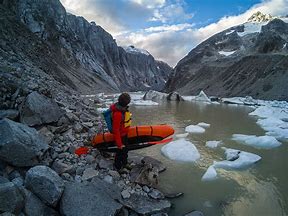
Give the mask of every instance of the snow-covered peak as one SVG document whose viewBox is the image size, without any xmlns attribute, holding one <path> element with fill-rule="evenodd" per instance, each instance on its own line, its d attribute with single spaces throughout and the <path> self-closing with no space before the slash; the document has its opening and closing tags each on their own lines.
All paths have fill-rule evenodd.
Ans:
<svg viewBox="0 0 288 216">
<path fill-rule="evenodd" d="M 257 22 L 255 23 L 267 22 L 275 18 L 274 16 L 273 18 L 271 14 L 264 14 L 259 11 L 255 13 L 248 19 L 248 22 Z"/>
<path fill-rule="evenodd" d="M 131 46 L 125 47 L 122 48 L 126 51 L 126 52 L 136 54 L 140 54 L 138 53 L 144 54 L 148 56 L 151 54 L 146 50 L 133 47 L 135 46 L 129 45 Z"/>
</svg>

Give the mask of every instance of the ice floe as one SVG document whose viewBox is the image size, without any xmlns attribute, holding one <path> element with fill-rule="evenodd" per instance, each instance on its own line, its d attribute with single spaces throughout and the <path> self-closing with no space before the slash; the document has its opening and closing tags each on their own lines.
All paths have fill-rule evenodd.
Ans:
<svg viewBox="0 0 288 216">
<path fill-rule="evenodd" d="M 184 133 L 182 134 L 176 134 L 175 136 L 178 138 L 185 138 L 190 134 L 188 133 Z"/>
<path fill-rule="evenodd" d="M 207 141 L 205 146 L 209 147 L 210 148 L 216 148 L 223 143 L 221 142 L 223 141 Z"/>
<path fill-rule="evenodd" d="M 205 128 L 209 128 L 210 126 L 210 124 L 203 122 L 201 122 L 197 124 L 199 126 Z"/>
<path fill-rule="evenodd" d="M 221 148 L 225 150 L 226 160 L 217 162 L 214 162 L 213 166 L 216 168 L 231 169 L 240 169 L 248 167 L 257 162 L 261 159 L 261 157 L 255 154 L 247 152 L 234 149 L 231 149 L 223 147 Z"/>
<path fill-rule="evenodd" d="M 214 165 L 213 165 L 209 166 L 209 167 L 205 173 L 202 177 L 201 180 L 204 181 L 209 181 L 213 180 L 217 178 L 217 172 L 214 167 Z"/>
<path fill-rule="evenodd" d="M 205 91 L 202 91 L 198 94 L 200 95 L 198 95 L 193 99 L 197 101 L 207 102 L 211 102 L 211 101 L 208 96 L 203 92 Z"/>
<path fill-rule="evenodd" d="M 259 120 L 258 118 L 257 124 L 261 127 L 266 131 L 266 135 L 271 136 L 273 136 L 279 140 L 283 141 L 287 141 L 288 139 L 288 104 L 275 102 L 274 104 L 265 105 L 259 107 L 249 114 L 250 115 L 256 116 L 260 118 Z"/>
<path fill-rule="evenodd" d="M 209 167 L 202 177 L 202 181 L 213 180 L 217 178 L 217 173 L 216 169 L 220 168 L 223 169 L 227 170 L 242 169 L 247 168 L 254 164 L 260 160 L 261 160 L 261 157 L 255 154 L 239 150 L 222 147 L 225 150 L 226 160 L 216 162 L 214 161 L 213 165 L 209 166 Z"/>
<path fill-rule="evenodd" d="M 233 134 L 232 139 L 233 140 L 237 141 L 239 143 L 246 144 L 244 145 L 252 146 L 257 148 L 261 148 L 268 149 L 277 147 L 281 145 L 281 144 L 275 137 L 271 136 L 261 136 L 249 135 L 237 134 Z"/>
<path fill-rule="evenodd" d="M 136 101 L 131 101 L 131 105 L 142 106 L 152 106 L 159 105 L 158 103 L 150 100 L 134 100 Z"/>
<path fill-rule="evenodd" d="M 243 97 L 237 97 L 227 98 L 223 98 L 220 100 L 224 103 L 231 104 L 248 105 L 252 105 L 250 106 L 257 105 L 259 104 L 258 100 L 254 99 L 250 96 L 246 96 L 245 98 Z"/>
<path fill-rule="evenodd" d="M 205 131 L 205 129 L 204 128 L 197 125 L 190 125 L 186 127 L 185 130 L 186 132 L 191 133 L 204 133 Z"/>
<path fill-rule="evenodd" d="M 173 141 L 165 145 L 161 148 L 161 151 L 164 155 L 172 160 L 178 161 L 189 162 L 193 162 L 200 158 L 200 154 L 194 144 L 184 139 L 178 139 L 180 140 Z"/>
</svg>

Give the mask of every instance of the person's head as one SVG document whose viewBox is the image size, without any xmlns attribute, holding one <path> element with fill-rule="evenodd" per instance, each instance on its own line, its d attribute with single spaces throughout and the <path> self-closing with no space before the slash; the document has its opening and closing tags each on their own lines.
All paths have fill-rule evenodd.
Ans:
<svg viewBox="0 0 288 216">
<path fill-rule="evenodd" d="M 130 95 L 127 93 L 123 93 L 119 96 L 118 101 L 119 105 L 123 107 L 125 107 L 130 103 L 131 99 Z"/>
</svg>

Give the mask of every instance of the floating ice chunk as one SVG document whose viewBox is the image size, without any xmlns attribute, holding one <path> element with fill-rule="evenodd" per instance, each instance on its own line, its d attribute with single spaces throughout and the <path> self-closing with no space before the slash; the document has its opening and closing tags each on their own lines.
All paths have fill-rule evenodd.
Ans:
<svg viewBox="0 0 288 216">
<path fill-rule="evenodd" d="M 131 101 L 131 104 L 138 106 L 152 106 L 159 105 L 158 103 L 150 100 L 138 100 L 134 101 Z"/>
<path fill-rule="evenodd" d="M 185 130 L 186 132 L 191 133 L 204 133 L 205 131 L 205 129 L 197 125 L 190 125 L 186 127 Z"/>
<path fill-rule="evenodd" d="M 216 162 L 213 163 L 214 168 L 231 169 L 240 169 L 248 167 L 257 162 L 261 159 L 261 157 L 255 154 L 238 150 L 232 149 L 222 148 L 225 149 L 226 158 L 227 160 Z"/>
<path fill-rule="evenodd" d="M 209 128 L 210 126 L 210 124 L 202 122 L 201 122 L 197 124 L 199 126 L 205 128 Z"/>
<path fill-rule="evenodd" d="M 263 106 L 259 107 L 255 110 L 253 112 L 249 113 L 249 115 L 253 115 L 257 116 L 261 118 L 270 118 L 272 117 L 278 119 L 288 119 L 288 106 L 285 110 L 285 108 L 278 107 L 266 106 Z"/>
<path fill-rule="evenodd" d="M 281 145 L 281 144 L 275 137 L 271 136 L 258 136 L 258 137 L 254 135 L 233 134 L 232 139 L 233 140 L 246 145 L 252 146 L 257 148 L 261 148 L 268 149 L 277 147 Z"/>
<path fill-rule="evenodd" d="M 202 91 L 198 94 L 200 95 L 197 95 L 194 99 L 194 100 L 199 101 L 207 102 L 211 102 L 211 101 L 208 96 L 203 92 L 205 91 Z"/>
<path fill-rule="evenodd" d="M 214 165 L 213 165 L 209 166 L 209 167 L 205 173 L 202 177 L 201 180 L 204 181 L 208 181 L 215 180 L 217 177 L 217 173 L 214 167 Z"/>
<path fill-rule="evenodd" d="M 222 141 L 207 141 L 206 144 L 206 146 L 210 148 L 214 148 L 219 147 L 217 146 L 222 144 Z"/>
<path fill-rule="evenodd" d="M 182 134 L 176 134 L 176 137 L 179 138 L 185 138 L 190 134 L 188 133 L 184 133 Z"/>
<path fill-rule="evenodd" d="M 219 51 L 218 53 L 221 55 L 229 56 L 233 54 L 234 53 L 236 52 L 234 51 L 227 52 L 225 51 Z"/>
<path fill-rule="evenodd" d="M 184 139 L 178 139 L 180 140 L 173 141 L 163 146 L 161 150 L 164 155 L 172 160 L 189 162 L 193 162 L 200 158 L 200 154 L 194 144 Z"/>
</svg>

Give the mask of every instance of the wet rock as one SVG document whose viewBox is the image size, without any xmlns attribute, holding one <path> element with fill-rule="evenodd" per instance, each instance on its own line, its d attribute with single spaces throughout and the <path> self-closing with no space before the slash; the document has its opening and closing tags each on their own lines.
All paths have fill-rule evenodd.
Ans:
<svg viewBox="0 0 288 216">
<path fill-rule="evenodd" d="M 80 133 L 83 129 L 83 126 L 79 123 L 77 122 L 73 127 L 73 128 L 76 133 Z"/>
<path fill-rule="evenodd" d="M 34 91 L 28 95 L 23 105 L 20 110 L 20 121 L 30 126 L 39 125 L 47 123 L 57 122 L 63 114 L 57 103 L 53 100 L 46 97 Z"/>
<path fill-rule="evenodd" d="M 38 133 L 39 133 L 44 137 L 45 141 L 49 144 L 51 143 L 54 137 L 54 134 L 46 127 L 42 127 L 39 131 L 38 129 Z"/>
<path fill-rule="evenodd" d="M 144 185 L 142 189 L 143 189 L 144 192 L 149 193 L 150 192 L 150 188 L 145 185 Z"/>
<path fill-rule="evenodd" d="M 12 182 L 15 183 L 13 184 L 19 188 L 21 188 L 24 184 L 24 179 L 21 177 L 17 177 L 12 180 Z"/>
<path fill-rule="evenodd" d="M 115 163 L 111 160 L 101 159 L 100 160 L 98 165 L 100 169 L 113 169 L 113 163 Z"/>
<path fill-rule="evenodd" d="M 108 173 L 111 177 L 112 176 L 113 179 L 118 180 L 120 179 L 120 175 L 117 171 L 111 170 L 109 170 Z"/>
<path fill-rule="evenodd" d="M 8 212 L 3 212 L 5 213 L 0 214 L 0 216 L 15 216 L 15 214 Z"/>
<path fill-rule="evenodd" d="M 27 166 L 31 166 L 35 165 L 39 163 L 39 159 L 48 148 L 47 144 L 44 140 L 37 132 L 34 128 L 31 128 L 23 124 L 14 122 L 8 119 L 0 120 L 0 159 L 5 161 L 15 166 L 23 167 Z"/>
<path fill-rule="evenodd" d="M 55 171 L 48 167 L 44 166 L 35 166 L 28 171 L 26 175 L 25 182 L 25 187 L 30 190 L 36 195 L 45 203 L 52 206 L 56 206 L 61 196 L 64 189 L 64 183 L 63 181 L 58 175 Z"/>
<path fill-rule="evenodd" d="M 17 214 L 19 214 L 24 205 L 24 199 L 19 190 L 12 182 L 7 182 L 5 183 L 1 183 L 0 186 L 0 212 L 9 212 Z"/>
<path fill-rule="evenodd" d="M 148 193 L 148 196 L 154 199 L 164 199 L 164 196 L 159 190 L 153 189 Z"/>
<path fill-rule="evenodd" d="M 184 100 L 180 94 L 176 92 L 172 92 L 168 94 L 170 95 L 167 96 L 167 100 L 170 101 L 184 101 Z"/>
<path fill-rule="evenodd" d="M 139 214 L 144 215 L 148 215 L 169 211 L 167 210 L 171 207 L 171 203 L 169 201 L 165 200 L 155 200 L 148 197 L 135 194 L 132 194 L 129 199 L 127 199 L 123 200 L 123 204 Z"/>
<path fill-rule="evenodd" d="M 86 155 L 85 159 L 88 164 L 93 164 L 91 163 L 95 162 L 95 157 L 91 155 L 87 154 L 89 155 Z"/>
<path fill-rule="evenodd" d="M 100 215 L 115 215 L 123 206 L 117 202 L 108 194 L 103 186 L 103 182 L 97 184 L 92 182 L 80 183 L 70 183 L 70 182 L 65 185 L 65 189 L 60 203 L 60 211 L 62 215 L 71 216 L 85 215 L 86 216 L 94 216 L 95 214 Z"/>
<path fill-rule="evenodd" d="M 183 195 L 185 193 L 180 192 L 178 193 L 169 193 L 165 194 L 166 199 L 167 198 L 172 198 L 170 199 L 174 198 L 177 198 Z"/>
<path fill-rule="evenodd" d="M 36 196 L 32 193 L 28 191 L 26 191 L 25 203 L 25 207 L 24 209 L 25 215 L 30 216 L 58 216 L 59 214 L 53 209 L 47 206 Z"/>
<path fill-rule="evenodd" d="M 184 215 L 185 216 L 204 216 L 204 214 L 202 212 L 198 211 L 193 211 Z"/>
<path fill-rule="evenodd" d="M 154 168 L 158 170 L 158 172 L 162 172 L 166 170 L 166 167 L 162 162 L 155 159 L 151 157 L 147 156 L 146 156 L 140 161 L 143 163 L 147 164 L 151 164 L 153 167 Z"/>
<path fill-rule="evenodd" d="M 97 176 L 98 176 L 99 172 L 99 171 L 92 168 L 88 168 L 86 169 L 85 169 L 83 173 L 82 180 L 85 181 L 89 180 Z"/>
<path fill-rule="evenodd" d="M 74 167 L 71 165 L 66 164 L 61 161 L 56 160 L 56 162 L 55 160 L 52 166 L 52 168 L 56 173 L 60 174 L 59 175 L 63 173 L 68 172 L 70 173 Z"/>
<path fill-rule="evenodd" d="M 130 178 L 131 182 L 133 182 L 137 183 L 141 185 L 156 186 L 158 183 L 158 177 L 159 173 L 157 169 L 155 168 L 150 164 L 145 164 L 143 165 L 138 165 L 134 167 L 133 168 L 130 173 Z"/>
<path fill-rule="evenodd" d="M 15 120 L 17 119 L 19 115 L 19 111 L 11 109 L 7 110 L 0 110 L 0 119 L 2 119 L 7 118 L 11 120 Z"/>
<path fill-rule="evenodd" d="M 121 194 L 121 195 L 123 199 L 127 199 L 132 195 L 130 194 L 128 189 L 126 189 L 122 191 Z"/>
</svg>

